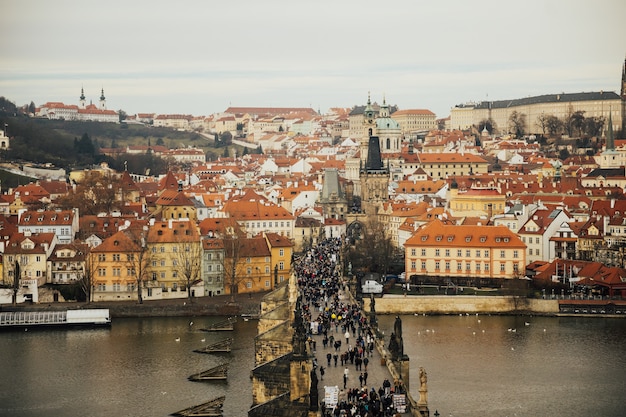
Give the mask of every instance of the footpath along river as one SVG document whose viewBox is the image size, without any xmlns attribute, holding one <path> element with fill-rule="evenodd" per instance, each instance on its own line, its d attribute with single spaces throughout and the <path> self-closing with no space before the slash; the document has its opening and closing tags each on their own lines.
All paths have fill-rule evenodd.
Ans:
<svg viewBox="0 0 626 417">
<path fill-rule="evenodd" d="M 191 317 L 114 319 L 111 329 L 8 332 L 0 334 L 0 415 L 19 417 L 51 416 L 82 417 L 115 416 L 160 417 L 225 394 L 224 413 L 226 417 L 245 417 L 251 403 L 250 371 L 254 365 L 254 339 L 257 321 L 238 321 L 233 332 L 206 333 L 198 330 L 224 317 Z M 612 417 L 625 416 L 626 368 L 626 320 L 618 319 L 491 316 L 407 316 L 403 317 L 404 349 L 410 355 L 413 397 L 419 399 L 417 372 L 420 365 L 428 371 L 429 404 L 432 416 L 436 409 L 444 416 L 490 417 L 519 416 L 585 417 L 594 415 Z M 196 383 L 187 380 L 188 376 L 225 362 L 229 363 L 228 382 Z M 229 354 L 211 355 L 196 353 L 192 350 L 227 337 L 234 337 L 233 351 Z M 387 336 L 391 333 L 395 316 L 379 316 L 380 326 Z"/>
</svg>

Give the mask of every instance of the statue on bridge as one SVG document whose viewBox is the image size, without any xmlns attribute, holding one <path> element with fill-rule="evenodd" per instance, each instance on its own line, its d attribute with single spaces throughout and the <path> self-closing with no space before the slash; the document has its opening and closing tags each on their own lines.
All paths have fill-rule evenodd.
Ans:
<svg viewBox="0 0 626 417">
<path fill-rule="evenodd" d="M 398 360 L 404 358 L 403 344 L 402 333 L 402 322 L 399 316 L 396 316 L 394 324 L 394 331 L 391 336 L 388 348 L 391 354 L 393 360 Z"/>
</svg>

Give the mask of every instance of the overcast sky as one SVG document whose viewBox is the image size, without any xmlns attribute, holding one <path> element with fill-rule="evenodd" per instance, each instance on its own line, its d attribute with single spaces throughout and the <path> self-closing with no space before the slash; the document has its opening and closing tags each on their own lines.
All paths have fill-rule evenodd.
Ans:
<svg viewBox="0 0 626 417">
<path fill-rule="evenodd" d="M 130 113 L 146 112 L 206 115 L 223 111 L 230 106 L 310 107 L 325 112 L 331 107 L 349 107 L 366 104 L 368 91 L 374 101 L 398 105 L 402 109 L 426 108 L 445 118 L 453 105 L 470 101 L 510 99 L 543 94 L 604 90 L 619 92 L 622 66 L 626 55 L 626 0 L 530 0 L 522 2 L 499 0 L 402 0 L 388 1 L 352 0 L 120 1 L 0 1 L 0 94 L 19 105 L 52 101 L 77 104 L 82 86 L 88 99 L 97 103 L 103 87 L 109 108 Z"/>
</svg>

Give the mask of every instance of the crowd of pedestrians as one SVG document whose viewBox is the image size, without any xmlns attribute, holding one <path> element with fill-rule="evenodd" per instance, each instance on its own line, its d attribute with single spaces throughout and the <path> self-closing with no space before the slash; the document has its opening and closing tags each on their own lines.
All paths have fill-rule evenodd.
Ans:
<svg viewBox="0 0 626 417">
<path fill-rule="evenodd" d="M 309 251 L 294 264 L 300 293 L 302 297 L 303 320 L 309 330 L 308 339 L 309 351 L 315 356 L 314 365 L 319 370 L 321 381 L 329 372 L 329 368 L 343 368 L 341 386 L 342 390 L 336 405 L 329 407 L 322 402 L 322 416 L 381 417 L 394 416 L 393 395 L 404 391 L 401 383 L 395 380 L 393 384 L 387 379 L 380 381 L 367 381 L 371 374 L 368 369 L 375 347 L 375 337 L 367 318 L 357 304 L 352 301 L 348 294 L 349 289 L 343 279 L 339 262 L 341 241 L 338 237 L 325 240 Z M 316 337 L 322 341 L 322 352 L 318 351 Z M 320 353 L 322 358 L 319 364 L 316 357 Z M 372 386 L 368 389 L 368 383 L 373 383 L 378 389 Z"/>
</svg>

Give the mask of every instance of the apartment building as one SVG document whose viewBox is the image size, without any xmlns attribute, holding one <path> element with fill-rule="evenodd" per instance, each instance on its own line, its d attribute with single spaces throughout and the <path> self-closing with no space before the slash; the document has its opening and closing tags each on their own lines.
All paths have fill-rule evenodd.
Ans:
<svg viewBox="0 0 626 417">
<path fill-rule="evenodd" d="M 408 276 L 432 276 L 454 278 L 518 278 L 523 275 L 526 264 L 526 246 L 518 236 L 505 227 L 501 226 L 472 226 L 445 224 L 441 220 L 436 219 L 422 227 L 405 242 L 405 270 Z"/>
</svg>

